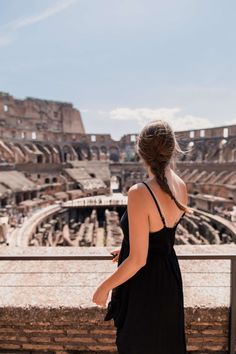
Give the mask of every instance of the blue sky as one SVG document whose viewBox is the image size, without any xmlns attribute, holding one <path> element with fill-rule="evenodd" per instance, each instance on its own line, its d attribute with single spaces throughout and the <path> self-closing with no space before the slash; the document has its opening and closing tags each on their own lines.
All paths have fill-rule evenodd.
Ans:
<svg viewBox="0 0 236 354">
<path fill-rule="evenodd" d="M 110 133 L 115 140 L 127 133 L 138 133 L 144 124 L 150 120 L 161 118 L 167 119 L 175 130 L 182 130 L 215 126 L 236 123 L 236 47 L 235 43 L 236 23 L 235 18 L 236 4 L 235 0 L 119 0 L 0 0 L 0 91 L 6 91 L 18 98 L 33 97 L 71 102 L 81 111 L 86 133 Z"/>
</svg>

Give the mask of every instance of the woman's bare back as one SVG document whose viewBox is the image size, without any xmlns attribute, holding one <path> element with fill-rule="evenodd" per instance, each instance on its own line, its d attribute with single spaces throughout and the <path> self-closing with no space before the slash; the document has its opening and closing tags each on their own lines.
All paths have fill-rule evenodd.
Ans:
<svg viewBox="0 0 236 354">
<path fill-rule="evenodd" d="M 157 200 L 166 223 L 166 227 L 173 227 L 183 214 L 183 210 L 178 207 L 175 202 L 168 194 L 163 191 L 154 178 L 146 179 L 146 182 L 149 186 L 153 192 Z M 138 184 L 138 188 L 140 188 L 140 192 L 143 193 L 143 197 L 145 202 L 145 211 L 148 215 L 150 232 L 155 232 L 163 227 L 163 223 L 150 194 L 146 187 L 143 183 Z M 188 203 L 188 197 L 186 185 L 184 181 L 170 168 L 167 171 L 166 176 L 169 186 L 174 195 L 179 202 L 185 205 L 189 204 Z"/>
</svg>

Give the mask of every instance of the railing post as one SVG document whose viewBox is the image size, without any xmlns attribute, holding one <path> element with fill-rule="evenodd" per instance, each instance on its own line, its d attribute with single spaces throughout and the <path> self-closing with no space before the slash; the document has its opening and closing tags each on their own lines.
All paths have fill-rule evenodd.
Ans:
<svg viewBox="0 0 236 354">
<path fill-rule="evenodd" d="M 230 297 L 229 326 L 229 354 L 235 354 L 236 334 L 236 260 L 235 258 L 231 258 L 231 286 Z"/>
</svg>

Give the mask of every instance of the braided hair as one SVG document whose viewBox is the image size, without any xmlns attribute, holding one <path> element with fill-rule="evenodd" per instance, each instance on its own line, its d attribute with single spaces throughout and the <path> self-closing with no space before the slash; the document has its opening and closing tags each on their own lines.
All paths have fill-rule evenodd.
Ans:
<svg viewBox="0 0 236 354">
<path fill-rule="evenodd" d="M 174 133 L 170 125 L 164 120 L 159 119 L 150 122 L 143 128 L 138 136 L 137 141 L 136 149 L 139 156 L 149 165 L 151 170 L 154 175 L 157 182 L 162 190 L 168 194 L 175 202 L 178 207 L 182 210 L 187 211 L 190 209 L 178 201 L 169 186 L 168 181 L 165 174 L 165 170 L 168 165 L 171 164 L 175 167 L 175 163 L 174 158 L 178 153 L 185 153 L 180 147 L 177 141 Z"/>
</svg>

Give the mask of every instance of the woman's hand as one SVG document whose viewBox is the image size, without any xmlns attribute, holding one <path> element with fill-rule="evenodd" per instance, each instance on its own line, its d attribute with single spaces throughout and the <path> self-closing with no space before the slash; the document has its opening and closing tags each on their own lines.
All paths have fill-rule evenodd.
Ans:
<svg viewBox="0 0 236 354">
<path fill-rule="evenodd" d="M 92 301 L 97 304 L 97 305 L 106 307 L 106 303 L 109 295 L 109 290 L 107 290 L 107 288 L 103 282 L 96 290 L 94 294 L 93 295 Z M 115 254 L 115 256 L 112 260 L 112 262 L 117 262 L 120 253 L 120 249 L 117 249 L 111 252 L 111 253 Z"/>
<path fill-rule="evenodd" d="M 120 253 L 120 249 L 117 249 L 113 251 L 110 253 L 115 254 L 115 256 L 112 260 L 112 262 L 118 262 L 119 255 Z"/>
<path fill-rule="evenodd" d="M 96 290 L 94 294 L 93 295 L 92 301 L 98 305 L 104 307 L 106 307 L 106 303 L 108 298 L 109 292 L 103 285 L 102 283 Z"/>
</svg>

